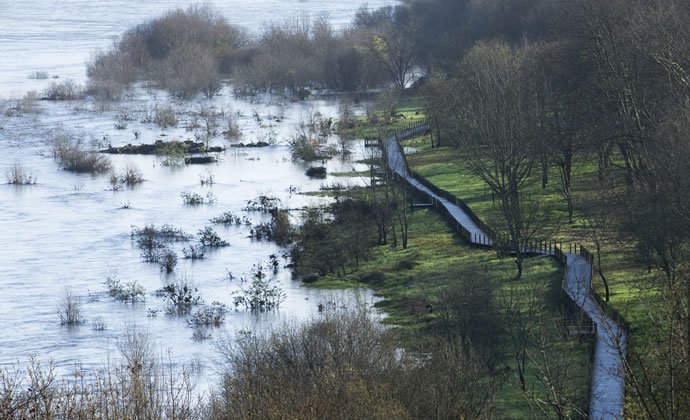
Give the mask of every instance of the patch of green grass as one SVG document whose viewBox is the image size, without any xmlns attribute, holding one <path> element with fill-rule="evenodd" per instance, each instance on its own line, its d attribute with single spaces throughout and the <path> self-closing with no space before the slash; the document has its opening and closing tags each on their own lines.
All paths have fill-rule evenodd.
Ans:
<svg viewBox="0 0 690 420">
<path fill-rule="evenodd" d="M 401 129 L 412 123 L 426 118 L 422 99 L 416 96 L 404 96 L 399 102 L 396 112 L 397 116 L 394 120 L 387 124 L 382 121 L 373 123 L 367 119 L 367 116 L 361 116 L 357 118 L 356 125 L 352 128 L 340 130 L 339 134 L 345 137 L 352 138 L 362 138 L 366 139 L 373 138 L 378 138 L 380 134 L 393 130 Z"/>
<path fill-rule="evenodd" d="M 423 336 L 431 331 L 439 316 L 437 311 L 429 312 L 426 305 L 434 302 L 440 291 L 457 280 L 466 267 L 483 267 L 497 283 L 496 299 L 500 300 L 509 290 L 515 289 L 517 294 L 526 293 L 532 286 L 540 289 L 540 301 L 545 319 L 550 320 L 542 325 L 546 334 L 558 336 L 555 320 L 560 316 L 560 285 L 563 274 L 561 266 L 549 258 L 537 258 L 526 261 L 523 279 L 517 282 L 513 280 L 516 270 L 513 258 L 497 258 L 495 252 L 472 247 L 462 242 L 445 220 L 431 209 L 416 210 L 411 216 L 409 245 L 407 249 L 393 248 L 387 245 L 374 248 L 370 259 L 361 262 L 359 266 L 350 265 L 344 273 L 331 274 L 317 280 L 312 286 L 322 288 L 343 288 L 369 286 L 384 299 L 376 305 L 387 313 L 386 323 L 394 325 L 403 338 Z M 526 396 L 519 390 L 514 362 L 510 353 L 511 343 L 507 334 L 501 334 L 498 341 L 502 357 L 499 367 L 504 373 L 499 373 L 501 385 L 496 398 L 496 414 L 499 418 L 510 417 L 520 418 L 534 417 L 533 407 Z M 573 368 L 572 381 L 581 392 L 580 401 L 582 406 L 586 408 L 589 394 L 589 345 L 560 340 L 554 346 L 555 351 L 568 355 L 568 362 Z M 527 370 L 527 382 L 536 393 L 544 391 L 537 380 L 537 373 L 532 366 Z"/>
<path fill-rule="evenodd" d="M 526 193 L 532 202 L 537 203 L 540 215 L 544 215 L 543 230 L 540 234 L 541 238 L 573 243 L 581 243 L 590 249 L 595 249 L 587 236 L 584 217 L 578 210 L 578 204 L 597 196 L 598 183 L 596 157 L 579 155 L 574 161 L 572 187 L 575 210 L 573 224 L 568 223 L 566 202 L 562 195 L 558 172 L 554 167 L 549 172 L 549 181 L 545 189 L 541 184 L 541 170 L 537 169 Z M 621 313 L 631 325 L 634 334 L 643 342 L 651 325 L 648 314 L 646 300 L 655 298 L 658 293 L 657 289 L 659 272 L 654 270 L 650 273 L 636 258 L 637 249 L 622 238 L 605 241 L 602 251 L 603 269 L 609 283 L 611 306 Z M 497 216 L 494 198 L 485 183 L 466 164 L 467 159 L 460 150 L 452 147 L 431 148 L 427 139 L 420 136 L 405 141 L 405 145 L 413 147 L 417 152 L 408 154 L 408 161 L 411 168 L 439 187 L 459 197 L 484 221 L 491 225 Z M 599 276 L 595 275 L 593 279 L 593 287 L 601 296 L 605 296 L 605 288 Z M 616 225 L 620 222 L 614 220 L 612 224 Z"/>
<path fill-rule="evenodd" d="M 337 177 L 369 177 L 371 172 L 367 171 L 348 171 L 346 172 L 332 172 L 328 173 L 328 176 Z"/>
</svg>

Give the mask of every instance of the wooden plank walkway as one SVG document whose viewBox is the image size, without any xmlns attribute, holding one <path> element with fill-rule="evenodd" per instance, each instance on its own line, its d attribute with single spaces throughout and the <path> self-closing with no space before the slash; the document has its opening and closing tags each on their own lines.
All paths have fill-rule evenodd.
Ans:
<svg viewBox="0 0 690 420">
<path fill-rule="evenodd" d="M 564 289 L 568 295 L 592 320 L 597 326 L 597 331 L 591 389 L 589 418 L 594 419 L 623 419 L 625 393 L 625 381 L 622 357 L 626 354 L 627 336 L 626 331 L 610 318 L 592 296 L 591 286 L 592 276 L 592 264 L 580 254 L 566 253 L 566 271 Z M 489 247 L 494 246 L 494 240 L 490 237 L 489 232 L 484 232 L 460 206 L 436 193 L 413 177 L 407 163 L 404 151 L 398 140 L 408 138 L 428 131 L 428 125 L 419 125 L 392 135 L 381 141 L 389 168 L 399 178 L 420 192 L 428 196 L 432 203 L 437 203 L 452 220 L 464 229 L 466 238 L 471 244 Z M 548 255 L 554 255 L 555 251 L 548 250 Z"/>
</svg>

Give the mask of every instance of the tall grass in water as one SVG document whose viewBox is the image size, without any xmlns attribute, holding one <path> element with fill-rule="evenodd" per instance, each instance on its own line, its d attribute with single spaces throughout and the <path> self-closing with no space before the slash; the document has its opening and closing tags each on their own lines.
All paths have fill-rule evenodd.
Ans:
<svg viewBox="0 0 690 420">
<path fill-rule="evenodd" d="M 71 290 L 67 289 L 64 291 L 58 306 L 58 315 L 62 325 L 74 326 L 82 324 L 84 321 L 81 311 L 81 304 L 79 298 L 73 294 Z"/>
<path fill-rule="evenodd" d="M 37 177 L 30 172 L 26 170 L 19 162 L 15 162 L 5 173 L 5 178 L 8 184 L 19 185 L 31 185 L 37 183 Z"/>
<path fill-rule="evenodd" d="M 58 136 L 53 141 L 53 151 L 54 157 L 58 163 L 63 169 L 80 173 L 104 173 L 110 171 L 112 165 L 110 160 L 93 149 L 87 147 L 82 139 L 74 139 L 67 136 Z"/>
<path fill-rule="evenodd" d="M 32 360 L 27 369 L 0 369 L 0 418 L 4 419 L 97 418 L 124 419 L 182 419 L 203 418 L 203 406 L 199 397 L 195 395 L 193 383 L 188 369 L 174 370 L 173 363 L 158 354 L 146 331 L 129 325 L 118 343 L 119 356 L 100 369 L 88 372 L 77 369 L 70 377 L 59 377 L 52 365 L 42 366 L 37 360 Z"/>
</svg>

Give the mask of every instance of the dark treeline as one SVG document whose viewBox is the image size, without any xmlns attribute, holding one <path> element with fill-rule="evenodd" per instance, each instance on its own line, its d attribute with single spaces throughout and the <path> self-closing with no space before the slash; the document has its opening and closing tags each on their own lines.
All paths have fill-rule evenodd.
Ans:
<svg viewBox="0 0 690 420">
<path fill-rule="evenodd" d="M 336 31 L 325 16 L 311 16 L 305 13 L 285 21 L 268 25 L 256 36 L 250 36 L 242 28 L 229 24 L 218 11 L 207 5 L 195 5 L 185 9 L 176 9 L 127 31 L 110 49 L 96 53 L 88 66 L 91 92 L 107 99 L 117 98 L 125 87 L 137 80 L 148 80 L 180 97 L 187 98 L 202 93 L 210 97 L 219 92 L 221 78 L 232 77 L 237 90 L 244 93 L 272 91 L 303 97 L 309 89 L 324 89 L 349 92 L 391 86 L 404 89 L 421 74 L 431 74 L 435 71 L 452 71 L 464 53 L 478 39 L 503 37 L 511 41 L 519 41 L 526 34 L 545 34 L 546 7 L 536 0 L 513 2 L 493 1 L 409 0 L 400 6 L 371 9 L 364 6 L 358 10 L 352 24 L 341 31 Z"/>
<path fill-rule="evenodd" d="M 426 100 L 437 138 L 445 145 L 456 147 L 465 165 L 483 180 L 496 199 L 496 228 L 504 234 L 516 253 L 519 278 L 522 264 L 520 245 L 544 232 L 544 209 L 530 197 L 535 185 L 558 184 L 570 224 L 579 219 L 596 252 L 595 269 L 609 296 L 609 286 L 601 265 L 601 248 L 608 246 L 637 249 L 630 266 L 643 265 L 658 273 L 652 298 L 643 303 L 651 314 L 641 342 L 634 333 L 627 362 L 628 413 L 655 418 L 674 418 L 690 416 L 690 279 L 687 260 L 690 255 L 689 151 L 690 125 L 690 2 L 677 0 L 629 1 L 578 0 L 574 1 L 413 1 L 408 2 L 420 24 L 418 58 L 427 75 Z M 586 162 L 598 168 L 598 174 L 583 197 L 572 192 L 575 162 Z M 442 10 L 457 17 L 436 20 Z"/>
<path fill-rule="evenodd" d="M 89 87 L 91 92 L 106 99 L 115 99 L 135 80 L 147 80 L 181 98 L 189 98 L 200 93 L 212 98 L 219 91 L 222 78 L 232 77 L 237 92 L 250 93 L 270 91 L 302 97 L 308 94 L 307 89 L 326 89 L 340 91 L 355 91 L 382 86 L 389 82 L 404 87 L 410 80 L 413 66 L 410 16 L 400 8 L 387 8 L 376 10 L 360 9 L 352 26 L 337 33 L 324 15 L 314 18 L 305 13 L 281 23 L 270 23 L 257 37 L 251 37 L 241 28 L 228 24 L 216 10 L 208 6 L 191 6 L 186 9 L 177 9 L 129 30 L 109 50 L 97 52 L 88 65 Z"/>
</svg>

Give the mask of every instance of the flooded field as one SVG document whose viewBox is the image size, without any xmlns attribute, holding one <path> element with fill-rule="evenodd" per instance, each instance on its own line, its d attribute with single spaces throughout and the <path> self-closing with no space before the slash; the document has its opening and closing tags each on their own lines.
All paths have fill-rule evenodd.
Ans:
<svg viewBox="0 0 690 420">
<path fill-rule="evenodd" d="M 302 319 L 316 313 L 318 303 L 372 301 L 371 292 L 324 292 L 306 288 L 291 278 L 283 248 L 268 242 L 250 239 L 248 225 L 213 227 L 230 246 L 206 251 L 206 259 L 194 261 L 181 258 L 183 243 L 171 245 L 179 259 L 175 274 L 196 284 L 206 305 L 216 300 L 229 306 L 225 326 L 213 330 L 211 339 L 195 340 L 187 316 L 165 315 L 165 302 L 153 293 L 172 279 L 157 264 L 144 262 L 131 234 L 133 227 L 168 224 L 193 235 L 210 224 L 209 220 L 227 211 L 256 223 L 268 221 L 270 216 L 244 210 L 247 201 L 261 195 L 277 196 L 285 208 L 297 209 L 322 203 L 324 199 L 303 194 L 335 179 L 310 179 L 304 174 L 308 166 L 291 160 L 286 142 L 299 122 L 316 114 L 336 120 L 339 102 L 333 97 L 293 103 L 271 96 L 237 99 L 228 87 L 214 100 L 175 102 L 162 92 L 140 89 L 124 101 L 105 105 L 91 101 L 37 102 L 38 110 L 0 118 L 0 322 L 3 326 L 0 338 L 0 367 L 25 364 L 32 355 L 45 362 L 52 361 L 63 374 L 79 366 L 95 368 L 117 354 L 117 341 L 130 323 L 146 329 L 164 354 L 168 351 L 174 364 L 194 366 L 202 390 L 214 375 L 215 341 L 220 335 L 233 335 L 242 330 L 265 330 L 291 319 Z M 3 112 L 28 90 L 42 90 L 50 81 L 27 78 L 34 70 L 84 81 L 84 63 L 93 49 L 106 47 L 117 34 L 137 23 L 185 2 L 167 1 L 138 2 L 120 1 L 97 2 L 67 1 L 59 5 L 45 1 L 29 1 L 0 8 L 0 95 Z M 232 116 L 243 132 L 242 142 L 270 140 L 276 144 L 262 148 L 230 148 L 217 155 L 217 164 L 165 166 L 161 157 L 137 155 L 109 155 L 117 172 L 132 164 L 141 170 L 145 182 L 139 185 L 114 191 L 107 175 L 77 174 L 60 169 L 53 158 L 53 139 L 63 133 L 103 147 L 165 140 L 196 140 L 193 120 L 203 107 Z M 230 22 L 241 22 L 256 31 L 264 22 L 291 17 L 299 10 L 329 13 L 336 25 L 346 25 L 357 7 L 349 3 L 322 1 L 259 2 L 238 1 L 216 2 Z M 233 298 L 260 265 L 266 266 L 271 255 L 277 255 L 281 266 L 271 279 L 284 290 L 286 298 L 279 310 L 260 313 L 233 307 Z M 115 276 L 123 282 L 137 281 L 145 290 L 145 302 L 125 304 L 110 296 L 105 279 Z M 81 304 L 84 324 L 77 327 L 60 326 L 57 307 L 65 290 L 70 290 Z M 353 155 L 324 163 L 329 173 L 365 168 L 354 163 L 364 152 L 361 141 L 349 141 Z M 146 120 L 157 107 L 171 106 L 179 120 L 176 128 L 163 128 Z M 23 186 L 5 185 L 5 174 L 16 162 L 37 179 L 37 184 Z M 184 204 L 180 193 L 213 194 L 214 203 L 194 206 Z M 219 135 L 211 138 L 211 145 L 228 147 L 232 142 Z M 369 1 L 370 8 L 393 3 L 389 1 Z M 214 185 L 202 185 L 200 180 L 213 176 Z M 358 179 L 337 178 L 338 182 L 363 182 Z M 339 139 L 333 135 L 328 141 L 337 144 Z"/>
</svg>

